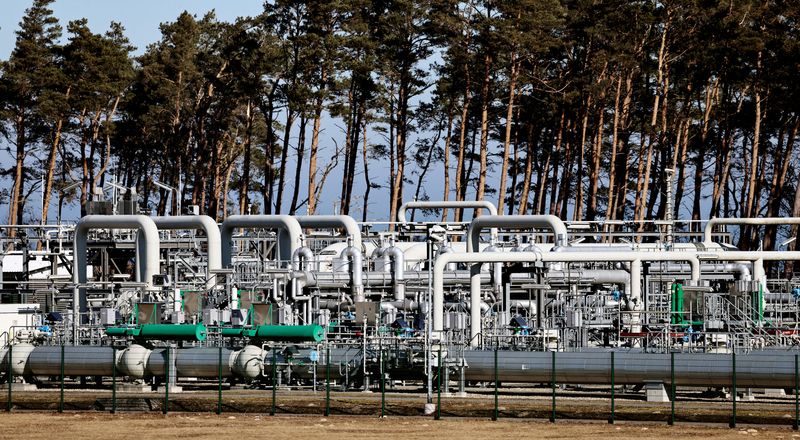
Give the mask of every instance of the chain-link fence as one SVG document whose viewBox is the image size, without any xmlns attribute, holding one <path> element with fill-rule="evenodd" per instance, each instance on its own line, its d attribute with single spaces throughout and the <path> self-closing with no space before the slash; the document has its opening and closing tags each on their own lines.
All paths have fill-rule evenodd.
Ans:
<svg viewBox="0 0 800 440">
<path fill-rule="evenodd" d="M 641 386 L 617 382 L 629 365 L 620 365 L 616 351 L 595 359 L 607 364 L 607 376 L 601 383 L 572 385 L 558 382 L 566 363 L 559 361 L 560 352 L 549 352 L 549 381 L 530 383 L 502 382 L 500 355 L 504 350 L 494 350 L 490 380 L 464 380 L 462 366 L 446 363 L 442 345 L 431 354 L 430 382 L 416 371 L 401 371 L 393 364 L 397 357 L 396 348 L 381 346 L 369 352 L 357 368 L 337 350 L 320 344 L 309 357 L 296 358 L 296 346 L 266 346 L 256 377 L 245 382 L 237 372 L 242 368 L 232 350 L 220 347 L 186 350 L 170 347 L 153 349 L 145 364 L 130 362 L 124 351 L 116 347 L 53 346 L 33 351 L 28 347 L 11 345 L 1 357 L 5 387 L 1 406 L 8 411 L 37 411 L 178 412 L 347 415 L 402 416 L 429 416 L 435 419 L 461 417 L 550 419 L 604 419 L 611 423 L 626 421 L 727 423 L 733 428 L 739 423 L 791 424 L 796 430 L 800 413 L 798 355 L 794 355 L 794 387 L 756 390 L 738 387 L 737 354 L 719 354 L 717 359 L 730 363 L 731 376 L 724 381 L 728 386 L 707 387 L 677 386 L 676 375 L 676 353 L 669 353 L 670 380 Z"/>
</svg>

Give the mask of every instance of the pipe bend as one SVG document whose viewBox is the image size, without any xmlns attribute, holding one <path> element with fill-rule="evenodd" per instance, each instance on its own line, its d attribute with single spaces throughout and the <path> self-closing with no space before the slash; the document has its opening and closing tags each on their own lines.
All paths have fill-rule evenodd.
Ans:
<svg viewBox="0 0 800 440">
<path fill-rule="evenodd" d="M 489 211 L 490 215 L 495 216 L 499 214 L 496 207 L 492 202 L 480 200 L 482 201 L 411 201 L 403 203 L 398 210 L 397 219 L 401 224 L 405 224 L 409 222 L 406 215 L 407 210 L 419 208 L 424 209 L 438 209 L 461 208 L 466 208 L 485 209 Z"/>
<path fill-rule="evenodd" d="M 351 283 L 355 302 L 361 302 L 365 301 L 362 270 L 363 262 L 363 257 L 361 251 L 352 246 L 348 246 L 340 253 L 340 258 L 344 259 L 349 258 L 350 262 Z"/>
<path fill-rule="evenodd" d="M 405 300 L 405 260 L 403 251 L 397 247 L 393 246 L 386 249 L 384 255 L 388 256 L 392 263 L 394 298 L 397 301 L 401 301 Z"/>
<path fill-rule="evenodd" d="M 483 229 L 490 228 L 546 228 L 552 231 L 554 238 L 554 244 L 558 246 L 567 245 L 567 230 L 565 225 L 561 219 L 552 215 L 509 215 L 501 216 L 483 216 L 473 219 L 468 228 L 467 235 L 467 252 L 477 252 L 479 249 L 480 235 Z"/>
<path fill-rule="evenodd" d="M 235 229 L 240 228 L 256 229 L 256 228 L 279 229 L 278 239 L 280 254 L 280 260 L 289 262 L 295 250 L 301 246 L 302 229 L 295 218 L 287 215 L 234 215 L 229 217 L 220 225 L 220 230 L 222 242 L 222 263 L 223 267 L 230 267 L 232 261 L 233 235 Z"/>
<path fill-rule="evenodd" d="M 209 271 L 208 276 L 207 287 L 212 288 L 215 284 L 215 276 L 211 272 L 222 267 L 222 250 L 220 229 L 215 220 L 206 215 L 193 215 L 189 216 L 157 216 L 152 218 L 158 229 L 163 230 L 175 230 L 184 229 L 203 230 L 206 236 L 208 249 L 208 259 L 207 266 Z"/>
<path fill-rule="evenodd" d="M 307 215 L 294 217 L 302 228 L 320 229 L 327 228 L 343 230 L 352 241 L 352 245 L 363 252 L 363 247 L 361 237 L 361 231 L 356 221 L 351 216 L 345 215 Z"/>
</svg>

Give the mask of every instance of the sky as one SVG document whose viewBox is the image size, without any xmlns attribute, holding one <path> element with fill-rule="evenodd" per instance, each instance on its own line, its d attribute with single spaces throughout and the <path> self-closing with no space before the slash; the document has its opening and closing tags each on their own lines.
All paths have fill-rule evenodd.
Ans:
<svg viewBox="0 0 800 440">
<path fill-rule="evenodd" d="M 173 21 L 182 11 L 187 11 L 200 17 L 210 10 L 214 10 L 221 21 L 233 21 L 236 17 L 257 15 L 262 9 L 263 1 L 258 0 L 92 0 L 56 0 L 51 6 L 55 16 L 59 18 L 64 29 L 70 20 L 86 17 L 93 32 L 100 32 L 107 29 L 111 21 L 118 21 L 125 27 L 127 36 L 138 49 L 136 53 L 142 53 L 147 45 L 158 40 L 160 36 L 159 23 Z M 2 0 L 2 10 L 0 14 L 0 58 L 6 59 L 12 50 L 15 42 L 15 32 L 26 10 L 31 4 L 31 0 Z"/>
<path fill-rule="evenodd" d="M 159 23 L 174 21 L 184 10 L 200 17 L 213 9 L 220 21 L 234 21 L 237 17 L 258 15 L 263 9 L 263 0 L 96 0 L 57 0 L 50 6 L 64 29 L 70 20 L 87 17 L 89 26 L 95 33 L 107 30 L 111 21 L 118 21 L 124 26 L 126 35 L 137 49 L 135 55 L 143 53 L 148 45 L 160 39 Z M 0 15 L 0 59 L 7 59 L 15 44 L 15 32 L 26 10 L 31 4 L 31 0 L 0 0 L 2 11 Z M 389 169 L 387 160 L 378 164 L 372 163 L 370 169 L 370 180 L 383 186 L 371 191 L 368 212 L 368 220 L 388 221 L 388 192 Z M 344 133 L 342 120 L 327 118 L 323 123 L 320 138 L 320 175 L 336 148 L 336 144 L 341 144 Z M 343 165 L 341 161 L 327 179 L 318 209 L 319 214 L 335 213 L 341 185 Z M 366 186 L 363 174 L 363 165 L 359 162 L 356 167 L 351 214 L 360 220 L 362 216 L 363 195 Z M 443 171 L 442 164 L 431 164 L 425 187 L 433 201 L 441 199 Z M 284 211 L 288 210 L 297 160 L 292 147 L 286 169 L 286 183 Z M 41 195 L 37 190 L 26 205 L 26 218 L 39 218 Z M 80 214 L 77 204 L 65 204 L 63 215 L 65 221 L 76 221 Z M 301 165 L 302 175 L 300 192 L 302 200 L 307 192 L 308 178 L 308 166 L 305 160 Z M 6 168 L 13 164 L 13 158 L 9 152 L 2 152 L 0 156 L 0 164 Z M 370 129 L 368 136 L 371 143 L 385 142 L 380 135 Z M 408 183 L 405 188 L 407 199 L 412 200 L 415 186 Z M 58 194 L 54 192 L 49 212 L 56 213 Z M 296 125 L 289 139 L 293 146 L 298 140 L 298 131 Z M 8 206 L 3 203 L 0 207 L 0 219 L 7 218 Z M 0 188 L 11 188 L 11 179 L 3 179 Z M 416 176 L 410 171 L 406 176 L 416 182 Z M 49 221 L 55 222 L 55 214 L 51 214 Z M 302 207 L 299 213 L 306 213 Z M 284 116 L 278 113 L 279 120 Z"/>
</svg>

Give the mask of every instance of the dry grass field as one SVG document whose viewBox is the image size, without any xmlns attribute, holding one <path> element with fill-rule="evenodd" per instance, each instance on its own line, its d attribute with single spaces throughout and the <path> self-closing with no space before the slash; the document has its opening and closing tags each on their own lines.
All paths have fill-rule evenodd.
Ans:
<svg viewBox="0 0 800 440">
<path fill-rule="evenodd" d="M 789 440 L 800 436 L 789 428 L 765 427 L 746 427 L 731 429 L 722 426 L 680 425 L 669 427 L 662 424 L 633 423 L 610 425 L 604 423 L 570 422 L 513 421 L 505 420 L 494 422 L 487 420 L 464 419 L 435 421 L 428 418 L 406 417 L 380 419 L 373 417 L 342 417 L 244 415 L 178 414 L 165 416 L 152 414 L 48 413 L 27 412 L 23 413 L 0 413 L 0 439 L 13 439 L 17 440 L 51 438 L 93 440 L 97 439 L 134 440 L 151 439 L 172 439 L 213 440 L 232 438 L 308 439 L 315 438 L 326 440 L 344 439 L 349 440 L 385 438 L 420 439 L 424 440 L 477 438 L 482 440 L 515 438 L 536 439 L 594 439 L 613 438 L 617 440 L 651 438 L 677 439 L 702 437 L 706 439 L 739 439 L 753 437 Z"/>
</svg>

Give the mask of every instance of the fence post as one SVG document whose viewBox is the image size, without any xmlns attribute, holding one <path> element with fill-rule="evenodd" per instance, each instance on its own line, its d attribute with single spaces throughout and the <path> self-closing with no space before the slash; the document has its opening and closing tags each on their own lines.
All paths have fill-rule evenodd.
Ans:
<svg viewBox="0 0 800 440">
<path fill-rule="evenodd" d="M 731 392 L 732 398 L 732 417 L 729 424 L 730 429 L 736 427 L 737 396 L 736 359 L 736 354 L 734 351 L 732 354 L 732 388 Z"/>
<path fill-rule="evenodd" d="M 380 372 L 381 402 L 381 418 L 385 417 L 385 376 L 384 359 L 384 355 L 382 345 L 382 340 L 380 336 L 379 337 L 380 368 Z"/>
<path fill-rule="evenodd" d="M 111 414 L 116 414 L 116 393 L 117 389 L 116 380 L 117 376 L 116 357 L 117 359 L 116 352 L 117 354 L 116 347 L 112 347 L 112 405 Z"/>
<path fill-rule="evenodd" d="M 164 415 L 168 414 L 169 396 L 170 369 L 170 347 L 167 345 L 165 355 L 165 390 L 163 410 L 162 412 Z"/>
<path fill-rule="evenodd" d="M 497 421 L 499 414 L 499 389 L 498 358 L 498 347 L 495 345 L 494 356 L 494 410 L 492 418 L 493 421 Z"/>
<path fill-rule="evenodd" d="M 7 407 L 7 412 L 12 412 L 12 399 L 13 377 L 12 358 L 13 344 L 9 344 L 7 354 L 7 378 L 8 384 Z"/>
<path fill-rule="evenodd" d="M 324 416 L 330 416 L 330 346 L 328 343 L 326 346 L 326 400 Z"/>
<path fill-rule="evenodd" d="M 222 412 L 222 362 L 223 352 L 222 354 L 223 348 L 220 344 L 218 351 L 218 394 L 217 410 L 216 412 L 219 416 Z"/>
<path fill-rule="evenodd" d="M 437 376 L 437 407 L 436 411 L 435 420 L 441 420 L 441 398 L 442 376 L 442 348 L 440 342 L 438 350 L 438 360 L 437 365 L 438 369 Z"/>
<path fill-rule="evenodd" d="M 670 378 L 671 396 L 671 411 L 670 418 L 667 425 L 673 426 L 675 421 L 675 405 L 676 395 L 675 372 L 675 353 L 671 351 L 670 356 L 670 372 L 671 380 Z"/>
<path fill-rule="evenodd" d="M 64 399 L 65 377 L 64 379 L 65 373 L 64 363 L 65 349 L 63 342 L 60 349 L 60 394 L 59 407 L 58 412 L 63 414 L 64 406 Z"/>
<path fill-rule="evenodd" d="M 554 424 L 556 420 L 556 352 L 552 350 L 551 355 L 551 376 L 552 398 L 552 410 L 551 415 L 549 421 Z"/>
<path fill-rule="evenodd" d="M 611 410 L 610 417 L 608 421 L 609 424 L 615 424 L 615 352 L 611 350 L 611 363 L 610 367 L 611 379 Z"/>
<path fill-rule="evenodd" d="M 793 429 L 797 431 L 800 426 L 799 422 L 800 416 L 800 396 L 798 393 L 800 390 L 800 371 L 798 365 L 798 354 L 795 354 L 794 359 L 794 385 L 795 407 L 795 417 L 793 425 Z"/>
<path fill-rule="evenodd" d="M 272 401 L 270 413 L 271 416 L 274 416 L 276 411 L 276 378 L 277 374 L 276 361 L 276 348 L 273 346 L 272 353 Z"/>
</svg>

